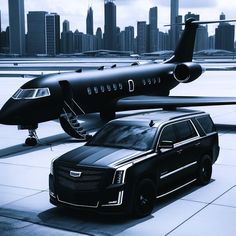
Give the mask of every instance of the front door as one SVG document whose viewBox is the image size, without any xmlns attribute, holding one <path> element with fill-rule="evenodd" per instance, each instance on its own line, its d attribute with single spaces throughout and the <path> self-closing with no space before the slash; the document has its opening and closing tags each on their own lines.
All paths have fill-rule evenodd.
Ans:
<svg viewBox="0 0 236 236">
<path fill-rule="evenodd" d="M 199 139 L 200 137 L 195 128 L 191 120 L 184 120 L 186 121 L 182 121 L 175 124 L 175 129 L 178 146 L 181 147 L 182 153 L 182 160 L 181 158 L 182 167 L 181 171 L 178 173 L 181 175 L 182 183 L 192 180 L 195 176 L 197 165 L 197 158 L 200 152 L 199 151 L 200 147 L 200 143 Z"/>
<path fill-rule="evenodd" d="M 181 147 L 175 147 L 176 141 L 176 137 L 175 132 L 174 125 L 171 124 L 166 126 L 162 129 L 158 143 L 157 151 L 159 152 L 159 165 L 158 169 L 159 179 L 159 188 L 158 195 L 169 191 L 177 186 L 179 179 L 175 177 L 178 171 L 182 166 L 182 160 L 181 162 L 182 155 L 182 151 Z M 161 144 L 165 142 L 166 143 L 170 142 L 170 147 L 161 148 Z"/>
</svg>

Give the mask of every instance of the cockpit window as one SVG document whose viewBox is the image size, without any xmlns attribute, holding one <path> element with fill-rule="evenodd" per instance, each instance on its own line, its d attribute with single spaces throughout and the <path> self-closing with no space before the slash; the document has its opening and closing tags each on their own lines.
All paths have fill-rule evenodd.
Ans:
<svg viewBox="0 0 236 236">
<path fill-rule="evenodd" d="M 50 96 L 50 93 L 48 88 L 42 88 L 38 89 L 36 94 L 36 98 L 41 97 Z"/>
<path fill-rule="evenodd" d="M 50 92 L 49 88 L 39 88 L 35 89 L 19 89 L 12 97 L 12 98 L 17 100 L 24 99 L 34 99 L 50 96 Z"/>
</svg>

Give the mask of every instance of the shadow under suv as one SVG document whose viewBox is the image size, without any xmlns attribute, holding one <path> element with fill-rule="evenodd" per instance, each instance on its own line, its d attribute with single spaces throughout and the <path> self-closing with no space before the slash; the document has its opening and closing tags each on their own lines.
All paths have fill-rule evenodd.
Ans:
<svg viewBox="0 0 236 236">
<path fill-rule="evenodd" d="M 219 153 L 218 134 L 212 121 L 209 115 L 203 112 L 181 109 L 173 111 L 158 111 L 117 119 L 109 122 L 88 142 L 83 146 L 69 152 L 56 159 L 52 162 L 49 180 L 50 202 L 57 206 L 68 206 L 78 208 L 83 208 L 94 209 L 102 212 L 127 213 L 131 213 L 138 217 L 142 217 L 148 215 L 152 212 L 156 197 L 170 192 L 186 184 L 195 180 L 202 185 L 208 184 L 211 178 L 212 170 L 212 165 L 217 159 Z"/>
</svg>

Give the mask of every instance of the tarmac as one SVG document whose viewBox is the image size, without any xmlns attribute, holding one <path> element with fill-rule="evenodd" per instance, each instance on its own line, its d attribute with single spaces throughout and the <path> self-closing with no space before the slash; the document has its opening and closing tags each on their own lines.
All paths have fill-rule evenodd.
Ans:
<svg viewBox="0 0 236 236">
<path fill-rule="evenodd" d="M 221 107 L 205 107 L 200 109 L 210 113 L 219 130 L 220 146 L 220 155 L 213 167 L 212 181 L 206 186 L 200 187 L 193 183 L 174 193 L 157 200 L 152 214 L 146 218 L 138 219 L 133 219 L 127 216 L 103 216 L 92 213 L 79 212 L 55 207 L 49 203 L 48 180 L 51 159 L 84 144 L 64 134 L 57 120 L 40 124 L 37 132 L 40 139 L 39 145 L 35 147 L 27 147 L 23 144 L 27 135 L 27 131 L 18 131 L 16 127 L 0 125 L 0 235 L 102 235 L 139 236 L 143 235 L 154 236 L 164 235 L 179 236 L 222 235 L 232 236 L 236 235 L 236 141 L 236 106 L 223 106 Z M 236 96 L 236 71 L 208 71 L 201 78 L 190 84 L 182 84 L 172 91 L 171 95 Z M 22 84 L 26 82 L 28 78 L 8 78 L 0 77 L 0 107 L 18 88 Z M 96 113 L 83 118 L 92 132 L 102 125 Z M 119 114 L 126 115 L 141 111 L 133 111 Z"/>
</svg>

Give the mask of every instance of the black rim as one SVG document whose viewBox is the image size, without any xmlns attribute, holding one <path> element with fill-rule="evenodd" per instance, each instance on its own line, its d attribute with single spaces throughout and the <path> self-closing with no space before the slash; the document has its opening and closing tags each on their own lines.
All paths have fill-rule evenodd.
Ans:
<svg viewBox="0 0 236 236">
<path fill-rule="evenodd" d="M 210 161 L 206 160 L 203 164 L 203 166 L 201 168 L 201 174 L 203 182 L 209 182 L 211 177 L 211 174 L 212 170 Z"/>
<path fill-rule="evenodd" d="M 144 215 L 149 213 L 152 209 L 153 201 L 153 195 L 151 191 L 146 188 L 145 188 L 143 189 L 139 192 L 139 193 L 137 197 L 138 205 L 140 213 Z"/>
</svg>

